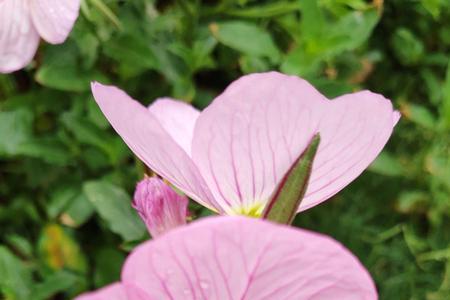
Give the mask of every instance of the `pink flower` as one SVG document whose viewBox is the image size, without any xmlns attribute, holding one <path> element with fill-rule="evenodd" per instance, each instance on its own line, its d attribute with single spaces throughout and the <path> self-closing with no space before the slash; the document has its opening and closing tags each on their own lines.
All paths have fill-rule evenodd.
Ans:
<svg viewBox="0 0 450 300">
<path fill-rule="evenodd" d="M 115 87 L 93 83 L 92 88 L 95 99 L 110 123 L 136 155 L 152 169 L 196 201 L 222 214 L 241 214 L 259 216 L 280 180 L 316 133 L 320 133 L 321 141 L 314 162 L 308 188 L 298 211 L 303 211 L 324 201 L 338 192 L 363 172 L 382 150 L 400 116 L 393 108 L 391 102 L 380 95 L 365 91 L 344 95 L 330 101 L 306 81 L 294 76 L 289 76 L 275 72 L 246 75 L 234 82 L 201 113 L 186 103 L 169 99 L 158 100 L 146 108 Z"/>
<path fill-rule="evenodd" d="M 77 297 L 76 300 L 127 300 L 126 292 L 121 283 L 114 283 L 109 285 L 94 292 L 88 293 L 82 295 Z M 140 299 L 138 300 L 142 300 L 144 299 Z"/>
<path fill-rule="evenodd" d="M 160 179 L 156 177 L 146 178 L 137 184 L 136 190 L 134 195 L 133 206 L 138 212 L 140 216 L 146 225 L 151 235 L 155 238 L 175 227 L 186 224 L 188 199 L 184 196 L 179 195 Z"/>
<path fill-rule="evenodd" d="M 54 44 L 58 44 L 64 42 L 71 30 L 76 19 L 77 19 L 80 5 L 80 0 L 2 0 L 0 3 L 0 73 L 9 73 L 21 69 L 31 61 L 37 49 L 41 37 L 48 42 Z"/>
<path fill-rule="evenodd" d="M 333 239 L 313 232 L 279 225 L 258 219 L 228 216 L 208 218 L 174 230 L 157 239 L 146 242 L 135 249 L 127 259 L 122 270 L 121 282 L 99 291 L 81 296 L 76 300 L 139 300 L 170 299 L 179 300 L 202 299 L 206 300 L 241 299 L 261 300 L 281 299 L 285 300 L 294 299 L 353 299 L 370 300 L 377 299 L 377 293 L 371 277 L 355 256 Z"/>
</svg>

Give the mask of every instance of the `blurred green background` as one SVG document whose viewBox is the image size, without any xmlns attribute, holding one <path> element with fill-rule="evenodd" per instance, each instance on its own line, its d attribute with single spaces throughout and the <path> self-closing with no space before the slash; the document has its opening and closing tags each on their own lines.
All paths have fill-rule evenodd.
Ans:
<svg viewBox="0 0 450 300">
<path fill-rule="evenodd" d="M 42 43 L 32 64 L 22 71 L 0 77 L 0 299 L 69 299 L 85 290 L 100 287 L 119 278 L 120 267 L 126 255 L 138 242 L 148 238 L 145 228 L 130 207 L 130 200 L 136 181 L 142 176 L 144 168 L 109 126 L 92 99 L 88 84 L 93 80 L 117 85 L 145 104 L 160 96 L 172 96 L 203 108 L 233 80 L 246 73 L 273 70 L 303 76 L 329 97 L 366 88 L 391 98 L 403 116 L 385 150 L 368 171 L 330 201 L 297 216 L 296 225 L 326 233 L 336 238 L 356 254 L 374 277 L 382 299 L 450 299 L 450 0 L 304 0 L 298 1 L 204 0 L 153 1 L 84 0 L 78 22 L 65 44 L 55 46 Z M 194 217 L 210 214 L 206 210 L 192 204 Z"/>
</svg>

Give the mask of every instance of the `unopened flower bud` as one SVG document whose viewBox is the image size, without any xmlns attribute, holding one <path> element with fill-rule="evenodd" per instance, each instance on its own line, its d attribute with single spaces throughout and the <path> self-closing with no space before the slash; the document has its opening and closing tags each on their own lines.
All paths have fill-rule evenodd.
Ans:
<svg viewBox="0 0 450 300">
<path fill-rule="evenodd" d="M 144 179 L 137 184 L 133 201 L 133 206 L 138 212 L 140 216 L 146 225 L 148 230 L 154 239 L 155 238 L 172 229 L 178 226 L 186 224 L 187 209 L 188 201 L 187 197 L 178 194 L 169 186 L 160 179 L 156 177 L 152 177 Z"/>
</svg>

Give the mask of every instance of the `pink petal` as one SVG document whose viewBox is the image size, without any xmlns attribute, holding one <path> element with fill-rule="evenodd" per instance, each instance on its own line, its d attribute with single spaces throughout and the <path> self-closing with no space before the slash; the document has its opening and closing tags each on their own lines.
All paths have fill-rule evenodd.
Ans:
<svg viewBox="0 0 450 300">
<path fill-rule="evenodd" d="M 358 176 L 376 157 L 389 137 L 396 117 L 390 102 L 378 95 L 367 92 L 344 96 L 334 101 L 329 101 L 307 82 L 297 77 L 271 72 L 245 76 L 231 84 L 199 117 L 195 126 L 192 154 L 193 160 L 200 170 L 212 193 L 227 212 L 244 213 L 256 210 L 260 211 L 270 197 L 278 183 L 297 157 L 301 154 L 314 134 L 318 132 L 321 136 L 321 142 L 314 164 L 311 184 L 301 205 L 300 211 L 313 206 L 329 198 Z"/>
<path fill-rule="evenodd" d="M 346 249 L 331 238 L 311 232 L 274 224 L 262 220 L 238 217 L 213 217 L 176 229 L 156 240 L 147 242 L 137 248 L 127 259 L 122 274 L 122 282 L 141 288 L 151 299 L 249 299 L 253 300 L 272 299 L 377 299 L 376 291 L 370 276 L 358 260 Z"/>
<path fill-rule="evenodd" d="M 115 87 L 102 85 L 95 82 L 92 86 L 92 90 L 94 97 L 102 111 L 113 127 L 133 152 L 149 167 L 157 173 L 168 180 L 178 188 L 195 200 L 208 207 L 220 209 L 214 200 L 197 168 L 186 153 L 163 128 L 153 114 L 146 108 L 138 102 L 129 97 L 126 93 Z"/>
<path fill-rule="evenodd" d="M 9 73 L 20 69 L 26 66 L 32 59 L 37 49 L 39 42 L 39 36 L 34 27 L 29 16 L 27 6 L 29 1 L 23 0 L 4 0 L 0 2 L 0 73 Z"/>
<path fill-rule="evenodd" d="M 220 200 L 225 209 L 229 207 L 238 212 L 255 209 L 259 202 L 259 210 L 265 205 L 277 185 L 294 161 L 302 152 L 318 129 L 320 119 L 326 107 L 327 100 L 308 83 L 296 77 L 272 72 L 244 76 L 234 82 L 203 111 L 197 121 L 194 136 L 192 156 L 216 199 Z"/>
<path fill-rule="evenodd" d="M 75 298 L 74 300 L 127 300 L 129 299 L 126 294 L 126 292 L 122 284 L 120 283 L 113 283 L 96 291 L 92 292 L 85 293 Z"/>
<path fill-rule="evenodd" d="M 162 126 L 181 147 L 185 150 L 188 155 L 191 155 L 191 148 L 194 129 L 196 121 L 200 113 L 199 111 L 190 105 L 184 102 L 175 100 L 168 98 L 161 98 L 156 100 L 153 104 L 149 106 L 149 109 L 158 120 Z"/>
<path fill-rule="evenodd" d="M 312 172 L 307 191 L 300 207 L 300 211 L 304 210 L 326 200 L 337 193 L 362 173 L 379 154 L 391 135 L 393 129 L 399 118 L 399 113 L 393 110 L 391 102 L 380 95 L 367 91 L 363 91 L 338 97 L 329 103 L 327 112 L 323 115 L 319 129 L 321 136 L 321 143 L 315 159 Z"/>
<path fill-rule="evenodd" d="M 42 38 L 48 42 L 54 44 L 58 44 L 63 43 L 69 34 L 79 14 L 80 0 L 34 0 L 28 1 L 34 25 Z"/>
<path fill-rule="evenodd" d="M 186 224 L 188 200 L 185 196 L 178 195 L 173 189 L 157 177 L 153 177 L 149 178 L 145 178 L 138 183 L 135 192 L 133 202 L 133 206 L 138 212 L 148 229 L 153 238 L 155 238 L 163 234 L 176 227 Z"/>
</svg>

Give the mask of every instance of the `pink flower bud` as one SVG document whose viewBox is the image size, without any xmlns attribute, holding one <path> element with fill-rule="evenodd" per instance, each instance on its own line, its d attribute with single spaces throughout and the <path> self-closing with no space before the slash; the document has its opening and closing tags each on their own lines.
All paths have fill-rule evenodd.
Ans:
<svg viewBox="0 0 450 300">
<path fill-rule="evenodd" d="M 160 179 L 156 177 L 152 177 L 150 178 L 145 178 L 137 184 L 132 205 L 138 212 L 140 216 L 146 225 L 148 230 L 154 239 L 155 238 L 175 227 L 186 224 L 187 209 L 188 201 L 187 197 L 178 194 L 169 186 Z"/>
</svg>

